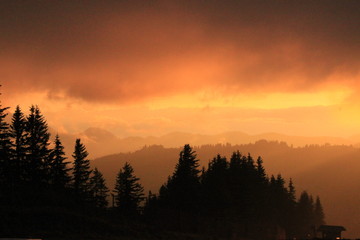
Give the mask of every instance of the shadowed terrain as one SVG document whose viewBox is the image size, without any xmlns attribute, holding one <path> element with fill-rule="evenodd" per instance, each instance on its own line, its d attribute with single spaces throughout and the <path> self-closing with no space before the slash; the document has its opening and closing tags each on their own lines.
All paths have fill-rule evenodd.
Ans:
<svg viewBox="0 0 360 240">
<path fill-rule="evenodd" d="M 228 144 L 206 145 L 194 148 L 198 155 L 201 165 L 206 166 L 211 159 L 219 153 L 229 157 L 233 151 L 239 150 L 244 154 L 250 153 L 256 158 L 259 154 L 264 160 L 264 166 L 266 167 L 268 175 L 281 173 L 288 183 L 290 176 L 296 185 L 298 195 L 303 190 L 308 190 L 317 194 L 321 197 L 326 215 L 325 221 L 329 224 L 343 225 L 347 228 L 346 237 L 356 237 L 360 235 L 359 227 L 360 223 L 357 219 L 360 213 L 360 211 L 357 206 L 360 199 L 360 195 L 358 189 L 360 189 L 360 149 L 351 146 L 339 145 L 313 145 L 302 147 L 292 147 L 283 142 L 270 142 L 262 140 L 252 144 L 232 145 Z M 129 153 L 121 153 L 102 157 L 94 160 L 93 164 L 101 170 L 106 178 L 110 189 L 115 182 L 115 175 L 125 161 L 129 161 L 134 166 L 142 184 L 146 190 L 157 192 L 168 176 L 173 173 L 173 169 L 177 161 L 180 148 L 166 148 L 160 145 L 145 147 L 140 150 Z"/>
</svg>

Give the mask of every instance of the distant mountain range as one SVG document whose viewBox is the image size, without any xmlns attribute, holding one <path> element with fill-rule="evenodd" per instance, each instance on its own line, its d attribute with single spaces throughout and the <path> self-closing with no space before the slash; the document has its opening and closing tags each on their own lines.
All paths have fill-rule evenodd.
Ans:
<svg viewBox="0 0 360 240">
<path fill-rule="evenodd" d="M 176 132 L 170 133 L 162 136 L 156 137 L 151 136 L 147 137 L 132 137 L 120 138 L 108 131 L 98 128 L 90 128 L 79 134 L 61 134 L 60 136 L 66 148 L 66 152 L 70 156 L 73 150 L 74 144 L 76 138 L 81 138 L 85 144 L 90 154 L 90 158 L 94 158 L 110 154 L 113 154 L 121 152 L 130 152 L 138 150 L 145 146 L 154 145 L 161 145 L 168 148 L 179 147 L 187 143 L 197 147 L 206 144 L 216 144 L 220 143 L 224 144 L 228 143 L 235 144 L 241 144 L 254 143 L 259 140 L 277 141 L 284 142 L 295 147 L 315 144 L 322 145 L 326 144 L 326 143 L 334 145 L 354 145 L 359 146 L 360 140 L 360 135 L 354 136 L 350 138 L 345 138 L 325 136 L 314 137 L 292 136 L 275 133 L 267 133 L 255 135 L 251 135 L 241 132 L 227 132 L 218 134 L 210 135 Z"/>
<path fill-rule="evenodd" d="M 347 228 L 346 237 L 353 238 L 360 236 L 360 223 L 358 219 L 360 212 L 359 204 L 360 200 L 360 149 L 352 146 L 338 145 L 310 145 L 302 147 L 294 147 L 282 142 L 261 140 L 254 143 L 237 145 L 225 144 L 205 145 L 193 148 L 197 153 L 202 165 L 206 167 L 208 162 L 219 153 L 229 157 L 233 151 L 239 150 L 244 154 L 250 153 L 255 157 L 262 155 L 268 175 L 281 173 L 288 183 L 290 176 L 293 180 L 298 194 L 305 189 L 315 197 L 319 195 L 322 201 L 326 215 L 327 224 L 343 225 Z M 173 172 L 181 147 L 168 148 L 158 145 L 152 145 L 133 152 L 113 154 L 92 160 L 92 164 L 102 171 L 110 188 L 114 185 L 116 174 L 126 161 L 130 162 L 134 168 L 136 174 L 147 191 L 157 192 L 159 188 Z M 165 139 L 172 140 L 171 135 L 167 135 Z M 179 133 L 172 136 L 180 136 Z"/>
</svg>

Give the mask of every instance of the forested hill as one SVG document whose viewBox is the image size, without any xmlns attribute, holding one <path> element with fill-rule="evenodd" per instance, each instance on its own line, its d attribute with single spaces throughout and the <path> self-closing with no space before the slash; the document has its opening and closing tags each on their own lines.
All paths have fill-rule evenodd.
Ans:
<svg viewBox="0 0 360 240">
<path fill-rule="evenodd" d="M 321 197 L 326 215 L 326 223 L 344 225 L 348 231 L 344 234 L 348 237 L 356 237 L 360 235 L 360 225 L 356 219 L 360 215 L 360 211 L 357 207 L 360 200 L 360 149 L 351 146 L 339 145 L 313 145 L 302 147 L 292 147 L 283 142 L 270 142 L 262 140 L 253 144 L 233 145 L 228 144 L 206 145 L 194 148 L 200 160 L 200 164 L 204 166 L 219 153 L 229 158 L 233 152 L 238 150 L 244 154 L 251 153 L 253 157 L 261 156 L 264 161 L 264 165 L 269 175 L 281 173 L 285 180 L 293 179 L 299 195 L 303 189 L 317 194 Z M 167 148 L 157 145 L 144 147 L 140 150 L 129 153 L 121 153 L 94 159 L 93 164 L 101 170 L 107 180 L 108 186 L 112 190 L 116 174 L 126 161 L 130 161 L 136 173 L 145 189 L 157 192 L 159 188 L 173 172 L 181 148 Z"/>
<path fill-rule="evenodd" d="M 211 135 L 181 132 L 173 132 L 165 135 L 154 137 L 155 136 L 141 137 L 120 137 L 109 131 L 99 128 L 91 127 L 80 133 L 73 134 L 65 133 L 60 134 L 65 149 L 73 150 L 73 145 L 76 138 L 81 138 L 86 146 L 89 152 L 91 158 L 95 158 L 110 154 L 115 154 L 119 152 L 123 152 L 136 151 L 146 145 L 161 145 L 168 148 L 179 147 L 186 143 L 192 146 L 200 146 L 206 144 L 216 144 L 220 143 L 224 144 L 228 143 L 235 144 L 243 144 L 254 143 L 262 139 L 270 141 L 282 141 L 294 146 L 303 146 L 313 144 L 317 144 L 322 145 L 326 143 L 334 145 L 350 145 L 359 146 L 360 140 L 360 135 L 355 135 L 349 138 L 334 137 L 326 136 L 311 137 L 286 135 L 277 133 L 266 133 L 255 135 L 250 135 L 243 132 L 235 131 L 227 132 Z M 50 129 L 51 133 L 54 137 L 57 133 L 57 129 Z"/>
</svg>

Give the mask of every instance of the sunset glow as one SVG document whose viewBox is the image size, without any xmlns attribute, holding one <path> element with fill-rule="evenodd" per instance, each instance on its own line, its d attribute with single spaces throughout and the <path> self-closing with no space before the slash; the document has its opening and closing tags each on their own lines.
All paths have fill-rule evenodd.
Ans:
<svg viewBox="0 0 360 240">
<path fill-rule="evenodd" d="M 29 237 L 39 239 L 251 239 L 319 239 L 320 234 L 335 240 L 346 229 L 345 238 L 359 239 L 360 157 L 360 0 L 281 1 L 277 0 L 49 0 L 3 0 L 0 5 L 0 206 L 1 225 L 6 230 L 0 237 Z"/>
<path fill-rule="evenodd" d="M 225 6 L 214 1 L 204 6 L 200 3 L 159 1 L 150 4 L 131 4 L 109 1 L 107 5 L 101 5 L 95 1 L 85 7 L 79 2 L 73 4 L 29 3 L 14 1 L 4 8 L 0 46 L 5 50 L 0 53 L 0 73 L 3 95 L 2 102 L 13 109 L 18 103 L 24 110 L 32 104 L 38 104 L 47 118 L 50 126 L 60 133 L 80 133 L 90 127 L 99 127 L 112 132 L 119 137 L 132 136 L 157 136 L 176 131 L 204 133 L 209 134 L 225 131 L 242 131 L 252 134 L 267 132 L 312 136 L 321 135 L 349 137 L 360 132 L 360 125 L 355 123 L 360 120 L 358 95 L 359 91 L 359 37 L 354 23 L 359 17 L 347 8 L 339 8 L 335 2 L 326 6 L 337 13 L 330 17 L 319 13 L 324 6 L 320 3 L 310 3 L 315 12 L 306 11 L 308 5 L 279 4 L 270 8 L 265 4 L 260 4 L 254 9 L 251 4 L 239 4 L 233 1 Z M 190 123 L 182 117 L 185 113 L 189 119 L 203 119 Z M 41 6 L 42 10 L 36 14 L 32 10 Z M 263 15 L 262 9 L 268 9 Z"/>
</svg>

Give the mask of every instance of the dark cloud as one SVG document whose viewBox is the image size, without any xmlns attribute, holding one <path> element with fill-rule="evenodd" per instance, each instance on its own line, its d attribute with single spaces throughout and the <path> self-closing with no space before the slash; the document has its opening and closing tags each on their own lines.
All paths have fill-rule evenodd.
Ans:
<svg viewBox="0 0 360 240">
<path fill-rule="evenodd" d="M 360 59 L 360 1 L 352 1 L 182 1 L 19 1 L 3 1 L 0 10 L 0 76 L 4 85 L 16 92 L 24 91 L 18 87 L 21 83 L 27 91 L 48 90 L 50 96 L 55 96 L 61 92 L 69 96 L 95 101 L 132 101 L 154 96 L 163 96 L 205 88 L 214 87 L 228 91 L 252 91 L 261 90 L 291 91 L 306 90 L 327 82 L 334 73 L 352 77 L 359 73 Z M 354 84 L 345 80 L 344 84 Z"/>
</svg>

